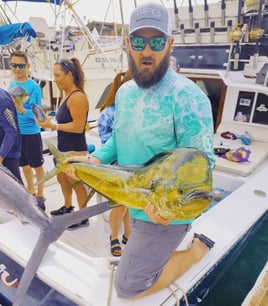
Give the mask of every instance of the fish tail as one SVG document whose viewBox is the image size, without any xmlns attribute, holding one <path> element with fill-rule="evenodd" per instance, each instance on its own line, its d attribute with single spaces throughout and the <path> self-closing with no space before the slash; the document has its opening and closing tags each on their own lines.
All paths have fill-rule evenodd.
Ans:
<svg viewBox="0 0 268 306">
<path fill-rule="evenodd" d="M 41 232 L 40 236 L 37 243 L 25 268 L 16 291 L 15 297 L 12 305 L 15 306 L 21 306 L 24 299 L 30 285 L 41 262 L 43 258 L 46 253 L 48 248 L 52 241 L 47 239 L 50 237 L 43 232 Z"/>
<path fill-rule="evenodd" d="M 63 161 L 65 158 L 64 154 L 63 154 L 60 152 L 58 150 L 49 140 L 45 139 L 44 142 L 55 159 L 56 161 L 56 165 L 61 165 Z"/>
<path fill-rule="evenodd" d="M 49 140 L 45 139 L 44 142 L 53 156 L 56 162 L 56 164 L 55 168 L 50 171 L 40 180 L 36 183 L 37 185 L 45 182 L 52 178 L 54 176 L 63 171 L 63 167 L 65 166 L 65 167 L 67 166 L 63 164 L 63 160 L 65 159 L 65 155 L 58 151 L 58 150 Z"/>
<path fill-rule="evenodd" d="M 24 299 L 30 285 L 38 269 L 42 260 L 48 249 L 50 244 L 55 241 L 61 236 L 65 229 L 71 225 L 81 221 L 82 220 L 95 216 L 118 206 L 118 204 L 111 204 L 108 200 L 94 205 L 72 213 L 60 216 L 56 218 L 51 218 L 48 223 L 44 228 L 40 228 L 40 235 L 38 240 L 33 251 L 29 260 L 25 268 L 22 276 L 17 287 L 15 296 L 12 306 L 20 306 Z"/>
<path fill-rule="evenodd" d="M 51 226 L 60 230 L 63 228 L 67 228 L 71 225 L 82 221 L 83 220 L 88 219 L 94 216 L 104 213 L 104 212 L 119 206 L 121 205 L 113 203 L 109 203 L 111 202 L 106 200 L 105 201 L 90 206 L 71 213 L 59 216 L 58 215 L 56 219 L 52 218 L 51 222 Z"/>
</svg>

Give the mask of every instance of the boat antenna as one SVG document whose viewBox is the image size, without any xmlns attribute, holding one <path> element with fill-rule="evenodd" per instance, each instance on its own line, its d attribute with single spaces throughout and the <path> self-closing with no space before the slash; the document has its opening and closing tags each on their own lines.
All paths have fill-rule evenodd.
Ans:
<svg viewBox="0 0 268 306">
<path fill-rule="evenodd" d="M 126 43 L 125 43 L 126 41 L 125 36 L 126 38 L 126 31 L 124 19 L 123 9 L 122 0 L 119 0 L 120 9 L 121 19 L 122 28 L 121 29 L 122 45 L 122 53 L 125 52 L 126 48 Z M 123 66 L 124 64 L 122 59 L 121 66 L 121 71 L 123 70 Z M 123 60 L 123 55 L 122 58 Z"/>
</svg>

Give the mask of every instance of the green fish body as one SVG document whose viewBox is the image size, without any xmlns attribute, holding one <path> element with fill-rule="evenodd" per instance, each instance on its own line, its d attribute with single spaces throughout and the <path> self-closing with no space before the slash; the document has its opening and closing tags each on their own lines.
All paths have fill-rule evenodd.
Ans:
<svg viewBox="0 0 268 306">
<path fill-rule="evenodd" d="M 153 203 L 160 215 L 164 218 L 175 220 L 182 220 L 194 218 L 200 215 L 210 204 L 213 198 L 212 187 L 212 172 L 207 155 L 200 150 L 188 148 L 175 149 L 163 152 L 157 155 L 143 165 L 124 166 L 110 165 L 98 165 L 86 163 L 81 163 L 61 164 L 57 151 L 51 144 L 47 143 L 48 147 L 56 158 L 58 169 L 54 173 L 58 173 L 69 167 L 74 167 L 78 178 L 93 189 L 115 203 L 138 209 L 144 209 L 149 200 Z"/>
<path fill-rule="evenodd" d="M 17 104 L 23 104 L 29 99 L 29 95 L 27 91 L 23 88 L 19 86 L 16 86 L 9 88 L 8 91 L 11 96 L 13 99 Z"/>
</svg>

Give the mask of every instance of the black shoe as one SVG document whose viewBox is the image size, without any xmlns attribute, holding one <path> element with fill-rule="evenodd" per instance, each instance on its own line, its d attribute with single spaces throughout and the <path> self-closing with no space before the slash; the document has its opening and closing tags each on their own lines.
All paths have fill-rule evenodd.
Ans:
<svg viewBox="0 0 268 306">
<path fill-rule="evenodd" d="M 54 210 L 49 213 L 54 216 L 61 215 L 65 214 L 70 213 L 74 210 L 74 207 L 72 206 L 68 208 L 64 206 L 63 206 L 57 210 Z"/>
<path fill-rule="evenodd" d="M 43 210 L 44 212 L 46 208 L 45 205 L 44 201 L 45 203 L 45 198 L 41 196 L 36 196 L 35 194 L 35 197 L 37 201 L 37 206 Z"/>
<path fill-rule="evenodd" d="M 71 230 L 69 231 L 79 229 L 84 227 L 88 227 L 89 225 L 89 220 L 87 219 L 85 220 L 84 220 L 79 223 L 74 224 L 68 227 L 67 230 Z"/>
</svg>

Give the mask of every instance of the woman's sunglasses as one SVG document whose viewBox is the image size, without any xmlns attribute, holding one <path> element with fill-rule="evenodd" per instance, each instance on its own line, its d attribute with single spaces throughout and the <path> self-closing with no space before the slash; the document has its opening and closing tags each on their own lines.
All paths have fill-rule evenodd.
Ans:
<svg viewBox="0 0 268 306">
<path fill-rule="evenodd" d="M 25 69 L 26 65 L 27 64 L 20 64 L 14 63 L 10 63 L 10 66 L 13 68 L 17 68 L 18 67 L 20 69 Z"/>
<path fill-rule="evenodd" d="M 167 37 L 163 37 L 161 36 L 157 37 L 153 37 L 147 38 L 139 36 L 130 36 L 130 41 L 132 49 L 136 51 L 143 51 L 148 43 L 152 51 L 162 51 L 164 48 L 167 41 Z"/>
</svg>

